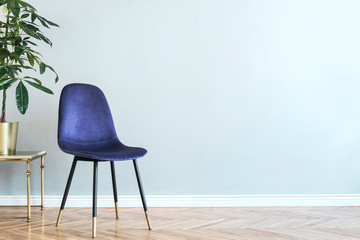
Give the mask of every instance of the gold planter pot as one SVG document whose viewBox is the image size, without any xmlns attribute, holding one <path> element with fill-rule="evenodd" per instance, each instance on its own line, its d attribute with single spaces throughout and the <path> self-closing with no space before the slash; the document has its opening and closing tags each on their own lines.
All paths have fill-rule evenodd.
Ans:
<svg viewBox="0 0 360 240">
<path fill-rule="evenodd" d="M 4 123 L 0 123 L 0 155 L 11 155 L 16 154 L 17 133 L 18 131 L 18 122 L 2 122 Z"/>
</svg>

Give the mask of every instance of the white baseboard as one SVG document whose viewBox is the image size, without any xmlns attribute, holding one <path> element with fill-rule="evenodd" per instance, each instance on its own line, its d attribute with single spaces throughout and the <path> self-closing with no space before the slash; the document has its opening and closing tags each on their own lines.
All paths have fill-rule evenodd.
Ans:
<svg viewBox="0 0 360 240">
<path fill-rule="evenodd" d="M 360 194 L 301 194 L 297 195 L 292 195 L 148 195 L 146 199 L 149 207 L 243 207 L 266 206 L 360 206 Z M 92 207 L 92 196 L 69 196 L 66 205 L 68 207 Z M 139 196 L 119 195 L 119 207 L 141 207 L 141 201 Z M 0 205 L 26 205 L 26 196 L 0 196 Z M 59 207 L 63 196 L 45 196 L 44 200 L 46 207 Z M 113 207 L 113 196 L 98 196 L 98 207 Z M 31 204 L 40 205 L 40 196 L 31 196 Z"/>
</svg>

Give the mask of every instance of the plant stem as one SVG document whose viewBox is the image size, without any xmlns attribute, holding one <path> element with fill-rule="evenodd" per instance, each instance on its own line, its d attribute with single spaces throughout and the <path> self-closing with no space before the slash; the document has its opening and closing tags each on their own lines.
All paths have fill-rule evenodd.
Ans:
<svg viewBox="0 0 360 240">
<path fill-rule="evenodd" d="M 3 97 L 2 102 L 3 102 L 2 106 L 2 110 L 0 120 L 0 122 L 6 122 L 6 120 L 5 116 L 6 110 L 5 108 L 6 104 L 5 105 L 6 101 L 6 89 L 4 89 L 3 92 Z"/>
<path fill-rule="evenodd" d="M 6 108 L 6 89 L 3 90 L 2 107 L 2 111 L 1 113 L 0 122 L 6 122 L 6 116 L 5 118 Z M 8 9 L 7 11 L 6 29 L 5 34 L 5 41 L 4 48 L 7 49 L 7 41 L 9 26 L 10 12 Z M 8 61 L 8 59 L 5 59 L 4 61 L 4 65 L 6 65 Z"/>
</svg>

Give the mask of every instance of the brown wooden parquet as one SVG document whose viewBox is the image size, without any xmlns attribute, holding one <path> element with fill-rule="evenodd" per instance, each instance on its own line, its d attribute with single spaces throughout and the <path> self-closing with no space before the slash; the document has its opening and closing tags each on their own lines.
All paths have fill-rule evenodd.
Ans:
<svg viewBox="0 0 360 240">
<path fill-rule="evenodd" d="M 306 240 L 313 239 L 360 239 L 360 207 L 245 207 L 241 208 L 150 208 L 149 212 L 152 223 L 153 231 L 148 231 L 144 214 L 141 208 L 119 208 L 120 219 L 116 220 L 114 208 L 98 208 L 97 225 L 97 239 L 150 240 L 163 240 L 204 239 L 208 240 L 237 239 L 285 239 L 294 240 L 302 239 Z M 56 229 L 55 224 L 59 208 L 46 208 L 44 212 L 32 207 L 32 218 L 30 224 L 24 219 L 0 219 L 0 239 L 19 239 L 23 240 L 30 239 L 91 239 L 91 208 L 65 208 L 60 225 Z M 0 216 L 26 216 L 26 208 L 5 207 L 0 209 Z"/>
</svg>

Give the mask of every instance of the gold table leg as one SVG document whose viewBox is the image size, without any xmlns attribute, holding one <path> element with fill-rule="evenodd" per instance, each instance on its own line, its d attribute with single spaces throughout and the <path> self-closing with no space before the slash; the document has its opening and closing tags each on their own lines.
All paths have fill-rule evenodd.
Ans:
<svg viewBox="0 0 360 240">
<path fill-rule="evenodd" d="M 41 171 L 41 210 L 44 210 L 44 156 L 42 156 L 41 159 L 41 167 L 40 165 Z"/>
<path fill-rule="evenodd" d="M 30 219 L 30 174 L 31 176 L 30 167 L 30 163 L 31 162 L 27 161 L 27 173 L 26 171 L 27 179 L 27 220 L 29 223 Z"/>
</svg>

